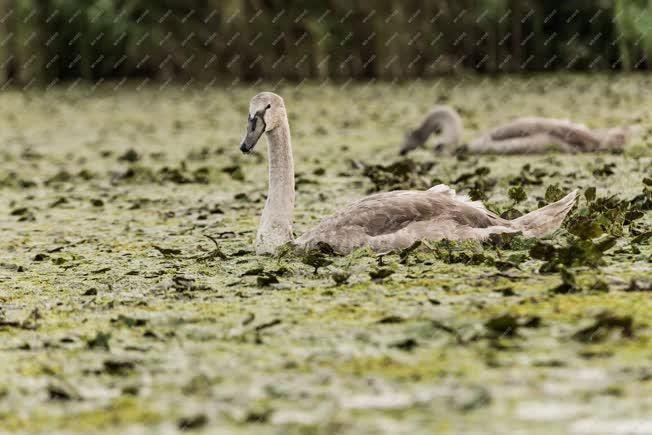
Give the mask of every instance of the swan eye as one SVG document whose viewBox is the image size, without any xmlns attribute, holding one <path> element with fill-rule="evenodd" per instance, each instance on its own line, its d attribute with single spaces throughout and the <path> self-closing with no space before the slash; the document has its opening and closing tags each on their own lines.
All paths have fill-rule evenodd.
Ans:
<svg viewBox="0 0 652 435">
<path fill-rule="evenodd" d="M 271 104 L 268 104 L 266 107 L 266 109 L 270 109 L 271 108 Z"/>
</svg>

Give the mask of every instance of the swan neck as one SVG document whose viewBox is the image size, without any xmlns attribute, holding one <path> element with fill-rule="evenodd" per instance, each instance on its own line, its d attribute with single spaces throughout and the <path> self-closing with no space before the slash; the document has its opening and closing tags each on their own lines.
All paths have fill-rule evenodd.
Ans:
<svg viewBox="0 0 652 435">
<path fill-rule="evenodd" d="M 461 119 L 454 109 L 447 107 L 440 107 L 431 111 L 423 123 L 419 128 L 420 134 L 425 137 L 424 142 L 432 134 L 438 131 L 440 132 L 440 137 L 439 142 L 444 145 L 458 145 L 461 141 L 462 132 L 463 128 Z"/>
<path fill-rule="evenodd" d="M 294 176 L 294 167 L 289 126 L 287 116 L 283 116 L 278 126 L 266 133 L 268 145 L 269 179 L 267 200 L 262 216 L 256 242 L 257 253 L 273 254 L 282 245 L 293 240 L 292 230 L 295 193 Z"/>
</svg>

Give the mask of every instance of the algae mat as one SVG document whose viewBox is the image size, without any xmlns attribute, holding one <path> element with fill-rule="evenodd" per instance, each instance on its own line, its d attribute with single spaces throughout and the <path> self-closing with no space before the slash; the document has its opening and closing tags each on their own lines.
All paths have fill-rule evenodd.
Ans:
<svg viewBox="0 0 652 435">
<path fill-rule="evenodd" d="M 404 83 L 261 84 L 214 87 L 119 83 L 91 87 L 75 83 L 36 92 L 4 91 L 0 99 L 0 433 L 395 433 L 652 433 L 652 397 L 651 188 L 651 78 L 647 76 L 567 76 L 488 79 L 469 76 L 458 79 Z M 407 187 L 422 188 L 442 182 L 484 201 L 497 212 L 515 216 L 549 202 L 575 187 L 581 191 L 579 204 L 564 227 L 542 243 L 517 237 L 492 240 L 482 244 L 435 243 L 381 257 L 363 250 L 342 258 L 318 251 L 300 259 L 287 251 L 275 258 L 258 258 L 251 250 L 266 185 L 265 149 L 250 157 L 238 153 L 251 95 L 272 88 L 285 97 L 290 116 L 297 171 L 296 233 L 300 233 L 326 214 L 371 191 Z M 453 104 L 463 115 L 468 138 L 514 116 L 535 115 L 567 118 L 596 127 L 625 124 L 641 124 L 643 133 L 621 154 L 586 155 L 482 156 L 421 150 L 403 160 L 396 151 L 405 131 L 414 126 L 433 104 Z"/>
</svg>

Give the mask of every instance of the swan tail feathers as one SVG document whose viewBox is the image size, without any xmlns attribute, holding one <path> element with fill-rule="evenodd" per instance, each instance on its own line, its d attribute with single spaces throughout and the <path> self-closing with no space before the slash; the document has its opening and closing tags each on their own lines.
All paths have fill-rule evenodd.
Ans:
<svg viewBox="0 0 652 435">
<path fill-rule="evenodd" d="M 575 190 L 570 193 L 558 201 L 543 207 L 511 221 L 511 226 L 523 232 L 523 234 L 529 237 L 542 237 L 558 229 L 563 221 L 575 204 L 578 192 L 579 191 Z"/>
</svg>

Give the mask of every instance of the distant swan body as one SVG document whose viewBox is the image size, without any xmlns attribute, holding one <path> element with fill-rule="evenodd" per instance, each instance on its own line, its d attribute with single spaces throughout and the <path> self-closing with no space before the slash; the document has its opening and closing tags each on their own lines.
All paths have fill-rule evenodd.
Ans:
<svg viewBox="0 0 652 435">
<path fill-rule="evenodd" d="M 410 247 L 415 241 L 448 239 L 453 240 L 474 239 L 479 240 L 487 238 L 490 234 L 521 231 L 527 236 L 540 237 L 557 229 L 575 202 L 576 191 L 572 192 L 559 201 L 513 220 L 504 219 L 489 211 L 479 202 L 472 201 L 444 185 L 437 185 L 425 191 L 394 191 L 375 194 L 362 199 L 326 218 L 318 225 L 294 241 L 298 249 L 303 250 L 312 248 L 322 241 L 333 247 L 336 252 L 345 254 L 357 248 L 368 246 L 380 253 Z M 250 153 L 264 132 L 268 140 L 269 190 L 256 239 L 256 253 L 261 254 L 273 254 L 283 244 L 293 241 L 294 179 L 294 169 L 289 124 L 283 98 L 267 91 L 257 95 L 251 100 L 246 134 L 240 146 L 241 152 Z"/>
<path fill-rule="evenodd" d="M 501 153 L 505 154 L 524 153 L 540 153 L 553 149 L 565 152 L 586 152 L 622 150 L 636 131 L 636 126 L 619 127 L 604 129 L 589 129 L 585 125 L 573 123 L 567 120 L 537 117 L 524 117 L 515 119 L 499 126 L 470 142 L 467 146 L 469 151 L 479 153 Z M 403 155 L 424 144 L 433 132 L 440 132 L 438 145 L 443 147 L 462 145 L 463 123 L 458 113 L 450 106 L 436 106 L 428 114 L 420 126 L 407 134 L 399 152 Z"/>
</svg>

